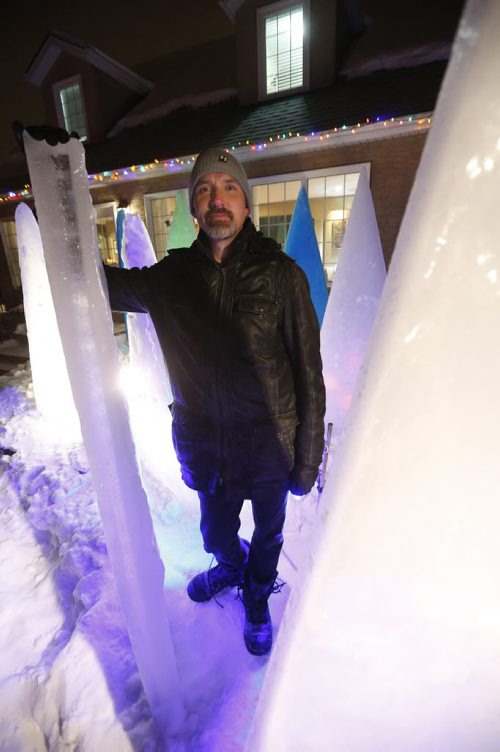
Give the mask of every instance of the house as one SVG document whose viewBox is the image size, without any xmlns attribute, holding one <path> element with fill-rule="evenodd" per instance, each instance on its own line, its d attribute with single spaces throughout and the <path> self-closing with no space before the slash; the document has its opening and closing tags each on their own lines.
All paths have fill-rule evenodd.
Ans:
<svg viewBox="0 0 500 752">
<path fill-rule="evenodd" d="M 255 224 L 265 233 L 284 243 L 298 191 L 306 185 L 327 279 L 333 276 L 360 169 L 368 169 L 385 259 L 389 264 L 400 224 L 429 127 L 463 1 L 447 0 L 437 5 L 428 1 L 398 10 L 389 0 L 221 0 L 218 5 L 234 23 L 234 36 L 181 51 L 130 70 L 97 49 L 63 33 L 51 32 L 27 69 L 26 78 L 43 92 L 47 122 L 77 131 L 84 142 L 92 199 L 96 209 L 99 241 L 103 257 L 110 263 L 117 263 L 115 216 L 120 206 L 140 214 L 146 221 L 158 259 L 164 255 L 178 190 L 186 188 L 191 166 L 198 152 L 210 145 L 232 150 L 246 167 L 253 191 Z M 27 168 L 20 152 L 0 165 L 0 297 L 7 308 L 20 300 L 20 281 L 13 214 L 19 200 L 31 201 Z"/>
</svg>

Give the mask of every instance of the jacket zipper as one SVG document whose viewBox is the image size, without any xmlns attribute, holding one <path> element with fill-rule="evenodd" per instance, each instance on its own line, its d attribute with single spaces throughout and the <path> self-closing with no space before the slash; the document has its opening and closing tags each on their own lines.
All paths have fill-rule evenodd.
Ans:
<svg viewBox="0 0 500 752">
<path fill-rule="evenodd" d="M 221 488 L 224 484 L 223 473 L 224 472 L 223 461 L 223 443 L 224 439 L 223 416 L 220 387 L 221 349 L 221 333 L 220 328 L 223 294 L 225 278 L 225 268 L 221 267 L 217 264 L 218 280 L 216 306 L 217 313 L 216 322 L 217 331 L 216 334 L 216 359 L 215 382 L 216 395 L 219 417 L 216 465 L 216 486 Z"/>
</svg>

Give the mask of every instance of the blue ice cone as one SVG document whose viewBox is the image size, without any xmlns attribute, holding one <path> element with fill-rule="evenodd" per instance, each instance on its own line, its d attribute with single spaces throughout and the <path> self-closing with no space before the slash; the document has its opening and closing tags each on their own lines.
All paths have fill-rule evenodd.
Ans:
<svg viewBox="0 0 500 752">
<path fill-rule="evenodd" d="M 309 282 L 312 301 L 321 326 L 328 298 L 328 293 L 323 266 L 320 255 L 307 195 L 306 190 L 302 186 L 295 206 L 285 246 L 285 252 L 295 259 L 306 274 Z"/>
</svg>

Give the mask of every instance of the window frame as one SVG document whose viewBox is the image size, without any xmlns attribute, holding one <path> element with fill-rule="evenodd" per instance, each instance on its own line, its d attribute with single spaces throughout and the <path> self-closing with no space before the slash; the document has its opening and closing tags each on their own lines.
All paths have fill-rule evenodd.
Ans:
<svg viewBox="0 0 500 752">
<path fill-rule="evenodd" d="M 355 173 L 360 173 L 363 168 L 367 170 L 368 179 L 370 182 L 371 172 L 371 162 L 364 162 L 360 163 L 347 164 L 312 170 L 307 170 L 291 173 L 276 174 L 271 176 L 266 176 L 261 178 L 257 177 L 249 180 L 249 184 L 252 191 L 255 186 L 282 182 L 297 181 L 301 181 L 301 187 L 305 187 L 309 201 L 308 182 L 310 179 Z M 334 275 L 334 265 L 329 262 L 325 262 L 323 252 L 321 258 L 323 266 L 326 272 L 330 269 Z M 329 276 L 329 286 L 331 283 Z"/>
<path fill-rule="evenodd" d="M 310 13 L 310 0 L 281 0 L 277 2 L 257 8 L 257 52 L 258 74 L 258 90 L 259 100 L 263 101 L 281 98 L 309 90 L 309 67 L 310 47 L 309 43 Z M 266 19 L 285 10 L 291 10 L 298 7 L 302 7 L 304 32 L 303 41 L 303 86 L 291 88 L 267 94 L 266 47 L 266 38 L 265 27 Z"/>
<path fill-rule="evenodd" d="M 143 196 L 147 229 L 158 261 L 162 259 L 157 254 L 154 233 L 154 224 L 152 206 L 152 200 L 157 199 L 176 198 L 177 190 L 184 190 L 181 188 L 170 190 L 148 193 Z M 187 191 L 187 184 L 185 189 Z"/>
<path fill-rule="evenodd" d="M 95 210 L 96 228 L 96 233 L 98 238 L 97 223 L 99 210 L 107 210 L 112 209 L 113 221 L 114 224 L 115 238 L 117 244 L 116 231 L 117 207 L 116 201 L 104 201 L 106 202 L 94 203 L 92 208 Z M 118 245 L 116 251 L 119 262 Z"/>
<path fill-rule="evenodd" d="M 17 238 L 17 229 L 14 217 L 5 217 L 0 220 L 0 232 L 6 261 L 10 276 L 11 285 L 14 290 L 20 290 L 22 286 L 22 282 L 19 258 L 19 246 Z M 11 245 L 8 232 L 6 227 L 7 223 L 12 223 L 14 226 L 16 241 L 15 248 Z"/>
<path fill-rule="evenodd" d="M 57 117 L 59 125 L 63 129 L 68 130 L 65 121 L 63 108 L 60 95 L 61 91 L 76 84 L 79 86 L 82 109 L 82 113 L 86 134 L 84 137 L 80 137 L 80 141 L 89 141 L 90 137 L 84 97 L 82 79 L 79 73 L 70 77 L 53 83 L 52 88 L 55 104 Z"/>
</svg>

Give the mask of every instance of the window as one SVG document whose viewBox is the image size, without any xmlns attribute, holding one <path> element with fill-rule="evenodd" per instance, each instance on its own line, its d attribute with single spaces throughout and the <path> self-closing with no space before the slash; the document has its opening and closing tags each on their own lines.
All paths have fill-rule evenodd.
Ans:
<svg viewBox="0 0 500 752">
<path fill-rule="evenodd" d="M 296 200 L 302 185 L 306 187 L 320 253 L 328 280 L 332 281 L 336 269 L 338 258 L 358 181 L 360 168 L 365 165 L 369 170 L 369 164 L 341 167 L 283 176 L 278 180 L 274 177 L 263 180 L 251 181 L 253 194 L 253 222 L 264 234 L 272 237 L 284 246 Z"/>
<path fill-rule="evenodd" d="M 288 180 L 257 185 L 253 186 L 253 211 L 252 218 L 255 224 L 265 235 L 273 238 L 284 246 L 293 211 L 301 186 L 301 180 Z"/>
<path fill-rule="evenodd" d="M 110 202 L 94 206 L 96 213 L 96 225 L 98 245 L 101 255 L 105 263 L 113 265 L 118 265 L 119 261 L 116 234 L 116 208 L 114 202 Z"/>
<path fill-rule="evenodd" d="M 258 9 L 259 69 L 259 88 L 261 98 L 278 95 L 284 92 L 301 90 L 307 87 L 307 77 L 308 59 L 305 29 L 306 14 L 308 9 L 308 1 L 299 3 L 281 2 Z"/>
<path fill-rule="evenodd" d="M 0 229 L 7 262 L 11 278 L 12 285 L 15 290 L 21 288 L 21 276 L 19 262 L 19 256 L 17 238 L 16 224 L 14 220 L 6 220 L 0 222 Z"/>
<path fill-rule="evenodd" d="M 314 219 L 315 229 L 319 247 L 328 276 L 332 278 L 335 271 L 344 235 L 359 177 L 359 172 L 348 172 L 348 173 L 312 178 L 308 179 L 308 196 L 312 214 Z"/>
<path fill-rule="evenodd" d="M 76 131 L 82 141 L 86 140 L 88 136 L 88 132 L 80 79 L 78 76 L 54 84 L 54 92 L 56 99 L 56 108 L 60 126 L 69 132 Z"/>
<path fill-rule="evenodd" d="M 176 191 L 153 194 L 145 197 L 146 213 L 148 230 L 152 240 L 157 260 L 164 258 L 166 254 L 169 232 L 175 211 L 176 201 Z"/>
</svg>

